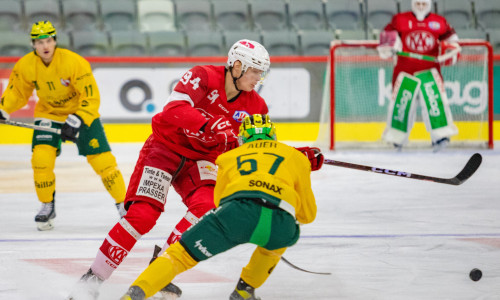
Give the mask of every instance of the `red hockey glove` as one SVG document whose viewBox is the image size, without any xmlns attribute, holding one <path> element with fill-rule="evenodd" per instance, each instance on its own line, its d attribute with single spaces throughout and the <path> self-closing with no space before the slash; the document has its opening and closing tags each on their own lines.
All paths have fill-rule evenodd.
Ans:
<svg viewBox="0 0 500 300">
<path fill-rule="evenodd" d="M 223 153 L 232 149 L 236 148 L 238 145 L 238 139 L 232 128 L 232 126 L 225 116 L 217 116 L 209 120 L 204 127 L 204 131 L 207 133 L 212 133 L 214 138 L 218 144 L 216 149 L 219 153 Z"/>
<path fill-rule="evenodd" d="M 303 153 L 310 161 L 311 165 L 311 170 L 314 171 L 319 170 L 322 166 L 324 161 L 324 157 L 319 148 L 315 147 L 298 147 L 296 149 Z"/>
<path fill-rule="evenodd" d="M 461 48 L 458 44 L 459 43 L 451 43 L 444 41 L 442 41 L 440 47 L 440 54 L 437 58 L 438 62 L 442 65 L 446 66 L 450 66 L 456 64 L 457 60 L 460 58 L 460 54 Z"/>
</svg>

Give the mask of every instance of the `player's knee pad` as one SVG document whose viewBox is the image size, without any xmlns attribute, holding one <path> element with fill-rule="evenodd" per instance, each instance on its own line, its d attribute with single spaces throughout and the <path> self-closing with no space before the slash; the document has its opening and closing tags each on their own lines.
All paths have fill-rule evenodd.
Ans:
<svg viewBox="0 0 500 300">
<path fill-rule="evenodd" d="M 125 198 L 126 190 L 124 180 L 122 175 L 119 169 L 118 169 L 115 157 L 109 152 L 110 151 L 94 155 L 88 155 L 87 160 L 94 170 L 101 178 L 104 185 L 106 189 L 111 195 L 115 200 L 118 203 L 122 202 Z"/>
<path fill-rule="evenodd" d="M 150 231 L 155 225 L 157 220 L 161 214 L 161 210 L 150 204 L 142 201 L 138 201 L 133 203 L 129 208 L 126 215 L 123 217 L 130 226 L 141 235 L 143 235 Z"/>
<path fill-rule="evenodd" d="M 261 247 L 257 247 L 254 252 L 247 266 L 242 269 L 241 277 L 246 283 L 255 288 L 260 287 L 267 279 L 272 272 L 279 261 L 286 248 L 282 248 L 273 250 L 268 250 Z"/>
<path fill-rule="evenodd" d="M 33 149 L 32 157 L 31 162 L 34 173 L 34 179 L 36 192 L 38 197 L 40 201 L 45 203 L 49 202 L 53 200 L 53 196 L 55 189 L 55 174 L 54 172 L 56 156 L 57 149 L 49 145 L 40 144 L 42 145 L 36 145 Z"/>
</svg>

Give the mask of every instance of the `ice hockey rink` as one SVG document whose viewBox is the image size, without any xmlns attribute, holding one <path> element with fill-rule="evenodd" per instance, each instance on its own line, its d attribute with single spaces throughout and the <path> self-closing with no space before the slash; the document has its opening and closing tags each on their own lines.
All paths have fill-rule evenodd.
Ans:
<svg viewBox="0 0 500 300">
<path fill-rule="evenodd" d="M 301 240 L 284 254 L 287 259 L 298 266 L 315 272 L 331 272 L 331 275 L 317 275 L 298 271 L 281 262 L 267 281 L 256 293 L 264 299 L 448 299 L 452 300 L 500 299 L 500 150 L 478 150 L 483 156 L 483 163 L 475 175 L 462 185 L 456 186 L 389 176 L 326 165 L 311 176 L 318 207 L 316 222 L 302 227 Z M 89 267 L 104 237 L 119 218 L 112 200 L 84 157 L 79 157 L 73 144 L 64 144 L 62 154 L 56 162 L 57 189 L 55 229 L 47 232 L 37 232 L 34 220 L 39 204 L 33 187 L 29 145 L 0 145 L 0 299 L 18 300 L 33 299 L 64 299 L 74 284 Z M 474 151 L 450 149 L 439 153 L 422 149 L 410 151 L 347 151 L 325 152 L 326 158 L 432 176 L 452 177 L 460 171 Z M 255 246 L 242 245 L 200 264 L 173 280 L 184 290 L 181 299 L 227 299 L 235 285 L 242 268 L 247 262 Z M 143 237 L 110 279 L 102 285 L 100 299 L 118 299 L 149 262 L 155 244 L 163 245 L 165 239 L 185 211 L 178 195 L 170 190 L 166 210 L 153 230 Z M 112 148 L 127 183 L 135 163 L 141 144 L 113 144 Z M 477 267 L 483 271 L 483 278 L 476 282 L 469 279 L 469 271 Z"/>
</svg>

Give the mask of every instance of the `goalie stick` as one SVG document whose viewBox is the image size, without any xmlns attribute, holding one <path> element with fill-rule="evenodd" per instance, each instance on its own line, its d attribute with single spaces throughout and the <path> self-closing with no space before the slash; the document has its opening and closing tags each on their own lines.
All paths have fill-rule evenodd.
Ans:
<svg viewBox="0 0 500 300">
<path fill-rule="evenodd" d="M 452 50 L 442 55 L 436 56 L 438 57 L 426 55 L 409 52 L 401 51 L 395 52 L 399 56 L 408 57 L 421 60 L 439 63 L 441 63 L 453 57 L 453 56 L 458 54 L 461 50 L 461 48 L 460 47 Z"/>
<path fill-rule="evenodd" d="M 424 175 L 414 174 L 407 172 L 374 167 L 333 160 L 325 159 L 324 164 L 359 170 L 372 172 L 380 174 L 390 175 L 405 178 L 429 181 L 446 184 L 455 185 L 459 185 L 463 183 L 473 175 L 480 166 L 482 161 L 482 156 L 478 153 L 474 153 L 470 158 L 464 167 L 455 177 L 449 178 L 442 178 Z"/>
<path fill-rule="evenodd" d="M 285 263 L 291 267 L 295 269 L 303 272 L 315 274 L 322 275 L 330 275 L 333 273 L 325 272 L 319 272 L 309 271 L 301 268 L 293 264 L 282 256 L 281 255 L 281 260 Z"/>
</svg>

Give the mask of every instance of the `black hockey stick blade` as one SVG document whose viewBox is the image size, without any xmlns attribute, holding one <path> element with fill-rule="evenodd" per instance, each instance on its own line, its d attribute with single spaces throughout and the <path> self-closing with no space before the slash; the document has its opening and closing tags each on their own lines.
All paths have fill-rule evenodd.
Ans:
<svg viewBox="0 0 500 300">
<path fill-rule="evenodd" d="M 453 185 L 460 185 L 470 178 L 477 170 L 481 164 L 482 160 L 481 154 L 477 153 L 473 154 L 464 167 L 455 177 L 451 178 L 442 178 L 425 175 L 413 174 L 408 172 L 374 167 L 370 166 L 356 164 L 345 162 L 326 159 L 324 161 L 325 164 L 337 166 L 347 168 L 359 170 L 372 172 L 380 174 L 389 175 L 405 178 L 421 180 Z"/>
<path fill-rule="evenodd" d="M 291 267 L 297 270 L 308 273 L 320 275 L 330 275 L 333 273 L 325 272 L 316 272 L 303 269 L 293 264 L 285 258 L 282 256 L 281 255 L 281 260 Z"/>
<path fill-rule="evenodd" d="M 452 177 L 453 183 L 451 183 L 455 185 L 459 185 L 461 184 L 470 178 L 477 170 L 481 164 L 482 162 L 482 158 L 481 154 L 477 153 L 476 153 L 471 156 L 471 157 L 462 170 L 453 178 Z"/>
</svg>

